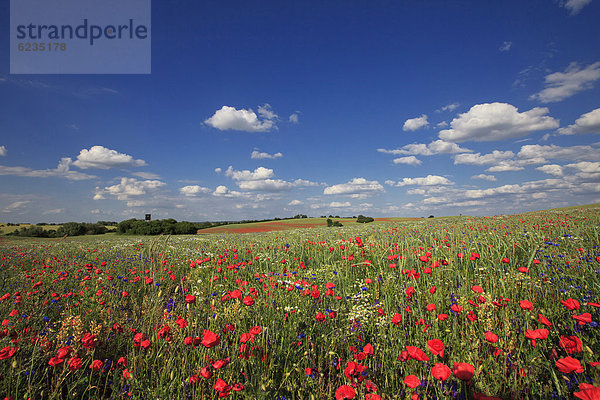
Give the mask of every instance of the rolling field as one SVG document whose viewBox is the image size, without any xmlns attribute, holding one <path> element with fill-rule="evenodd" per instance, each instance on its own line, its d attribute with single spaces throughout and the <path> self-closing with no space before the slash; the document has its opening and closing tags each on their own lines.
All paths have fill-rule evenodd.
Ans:
<svg viewBox="0 0 600 400">
<path fill-rule="evenodd" d="M 0 243 L 0 314 L 0 396 L 16 399 L 136 398 L 141 399 L 205 399 L 227 397 L 247 399 L 571 399 L 598 399 L 600 395 L 600 208 L 575 208 L 497 217 L 455 217 L 409 220 L 390 219 L 362 225 L 342 220 L 343 227 L 327 228 L 319 218 L 219 227 L 230 230 L 186 236 L 137 237 L 110 235 L 57 239 L 1 238 Z M 240 233 L 239 228 L 257 229 L 265 226 L 274 232 Z"/>
</svg>

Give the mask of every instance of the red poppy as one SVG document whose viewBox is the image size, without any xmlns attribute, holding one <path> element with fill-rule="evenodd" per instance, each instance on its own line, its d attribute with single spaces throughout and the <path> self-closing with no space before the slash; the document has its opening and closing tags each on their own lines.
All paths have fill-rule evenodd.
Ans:
<svg viewBox="0 0 600 400">
<path fill-rule="evenodd" d="M 84 333 L 84 334 L 81 340 L 85 349 L 92 349 L 95 347 L 96 343 L 96 335 L 94 335 L 90 333 Z"/>
<path fill-rule="evenodd" d="M 190 304 L 194 304 L 196 301 L 196 296 L 189 294 L 188 293 L 185 298 L 186 303 Z"/>
<path fill-rule="evenodd" d="M 123 374 L 122 374 L 124 379 L 130 379 L 131 377 L 131 375 L 128 369 L 124 369 L 126 370 L 123 370 Z"/>
<path fill-rule="evenodd" d="M 509 258 L 506 258 L 506 257 L 502 259 L 502 262 L 506 264 L 510 264 L 510 262 Z"/>
<path fill-rule="evenodd" d="M 365 400 L 382 400 L 382 397 L 377 394 L 373 393 L 369 393 L 365 395 Z"/>
<path fill-rule="evenodd" d="M 151 344 L 150 340 L 146 339 L 147 340 L 142 341 L 140 345 L 143 349 L 148 349 L 151 345 Z"/>
<path fill-rule="evenodd" d="M 560 343 L 560 347 L 564 350 L 569 354 L 577 353 L 579 352 L 583 352 L 582 341 L 576 336 L 565 336 L 561 335 L 559 343 Z"/>
<path fill-rule="evenodd" d="M 584 313 L 582 314 L 573 316 L 574 319 L 577 320 L 579 325 L 583 325 L 592 321 L 591 314 L 589 313 Z"/>
<path fill-rule="evenodd" d="M 369 355 L 373 355 L 374 353 L 374 349 L 373 347 L 369 342 L 364 348 L 363 350 L 365 354 Z"/>
<path fill-rule="evenodd" d="M 483 289 L 482 287 L 478 285 L 475 285 L 472 287 L 472 291 L 476 293 L 483 293 Z"/>
<path fill-rule="evenodd" d="M 549 334 L 548 330 L 544 328 L 540 328 L 542 329 L 536 329 L 534 330 L 528 329 L 523 332 L 525 336 L 529 339 L 535 340 L 536 339 L 547 339 Z"/>
<path fill-rule="evenodd" d="M 207 329 L 203 330 L 203 334 L 202 345 L 203 345 L 208 348 L 211 348 L 220 344 L 220 339 L 218 335 L 217 335 L 213 332 Z"/>
<path fill-rule="evenodd" d="M 567 357 L 559 359 L 555 362 L 556 367 L 558 368 L 560 372 L 565 373 L 570 373 L 572 372 L 581 373 L 584 371 L 584 367 L 581 365 L 580 361 L 574 358 L 567 356 Z"/>
<path fill-rule="evenodd" d="M 433 339 L 428 341 L 428 347 L 429 351 L 433 353 L 434 355 L 438 355 L 442 358 L 444 357 L 444 353 L 445 347 L 443 343 L 440 339 Z"/>
<path fill-rule="evenodd" d="M 499 342 L 498 341 L 499 339 L 497 335 L 489 331 L 485 332 L 485 338 L 488 342 L 493 343 Z"/>
<path fill-rule="evenodd" d="M 435 304 L 431 303 L 429 304 L 428 304 L 426 309 L 431 312 L 432 311 L 436 310 L 437 306 Z"/>
<path fill-rule="evenodd" d="M 519 302 L 521 308 L 525 310 L 532 310 L 533 306 L 533 305 L 530 301 L 526 300 L 523 300 Z"/>
<path fill-rule="evenodd" d="M 103 365 L 102 361 L 100 360 L 94 360 L 90 365 L 90 367 L 88 368 L 95 370 L 95 371 L 99 371 L 102 369 Z"/>
<path fill-rule="evenodd" d="M 220 378 L 218 378 L 214 386 L 214 390 L 217 392 L 226 393 L 230 391 L 232 389 L 231 388 L 225 381 Z"/>
<path fill-rule="evenodd" d="M 415 346 L 406 346 L 408 352 L 410 356 L 411 357 L 419 361 L 428 361 L 430 360 L 428 356 L 419 348 Z"/>
<path fill-rule="evenodd" d="M 402 318 L 401 314 L 397 313 L 393 316 L 392 321 L 392 323 L 395 325 L 397 325 L 401 323 L 402 322 Z"/>
<path fill-rule="evenodd" d="M 458 314 L 462 313 L 463 309 L 463 307 L 457 304 L 452 304 L 450 308 L 451 308 L 451 310 L 458 313 Z"/>
<path fill-rule="evenodd" d="M 545 325 L 549 327 L 552 326 L 552 323 L 545 317 L 541 314 L 538 314 L 538 319 L 537 317 L 538 322 Z"/>
<path fill-rule="evenodd" d="M 474 366 L 470 364 L 461 362 L 459 363 L 454 363 L 453 369 L 452 371 L 457 378 L 463 381 L 467 381 L 467 382 L 471 381 L 472 378 L 474 374 Z"/>
<path fill-rule="evenodd" d="M 578 301 L 574 299 L 570 298 L 566 300 L 561 300 L 561 304 L 562 304 L 569 310 L 578 310 L 580 305 Z"/>
<path fill-rule="evenodd" d="M 64 361 L 64 359 L 57 357 L 53 357 L 49 360 L 48 364 L 51 366 L 55 367 L 58 365 L 62 364 Z"/>
<path fill-rule="evenodd" d="M 212 373 L 209 368 L 209 366 L 205 366 L 207 367 L 203 367 L 200 372 L 201 376 L 207 379 L 211 378 L 212 377 Z"/>
<path fill-rule="evenodd" d="M 440 314 L 437 316 L 438 320 L 442 321 L 446 320 L 449 316 L 448 314 Z"/>
<path fill-rule="evenodd" d="M 440 363 L 436 363 L 432 368 L 432 374 L 434 378 L 439 380 L 444 381 L 448 379 L 451 373 L 451 371 L 449 367 L 444 364 Z"/>
<path fill-rule="evenodd" d="M 248 306 L 249 306 L 253 305 L 255 301 L 254 300 L 251 296 L 247 296 L 243 298 L 243 303 Z"/>
<path fill-rule="evenodd" d="M 586 383 L 579 383 L 579 392 L 574 393 L 575 397 L 584 400 L 596 400 L 600 399 L 600 386 L 594 386 L 590 384 Z"/>
<path fill-rule="evenodd" d="M 212 365 L 213 368 L 215 369 L 219 369 L 226 366 L 230 363 L 230 357 L 227 357 L 227 358 L 215 361 Z"/>
<path fill-rule="evenodd" d="M 350 400 L 355 398 L 356 394 L 354 389 L 350 386 L 346 385 L 342 385 L 336 390 L 335 395 L 336 400 Z"/>
<path fill-rule="evenodd" d="M 69 370 L 74 371 L 81 369 L 83 365 L 82 363 L 82 359 L 76 356 L 73 357 L 68 360 L 67 365 L 69 369 Z"/>
<path fill-rule="evenodd" d="M 414 388 L 418 387 L 421 383 L 419 379 L 414 375 L 410 375 L 405 377 L 404 382 L 409 388 Z"/>
</svg>

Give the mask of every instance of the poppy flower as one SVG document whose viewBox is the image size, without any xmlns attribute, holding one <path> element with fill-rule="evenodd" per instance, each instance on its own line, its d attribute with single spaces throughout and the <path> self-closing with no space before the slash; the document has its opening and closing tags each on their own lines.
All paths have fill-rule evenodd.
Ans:
<svg viewBox="0 0 600 400">
<path fill-rule="evenodd" d="M 573 316 L 574 319 L 577 320 L 579 325 L 584 325 L 584 324 L 592 322 L 591 314 L 589 313 L 584 313 L 582 314 Z"/>
<path fill-rule="evenodd" d="M 350 386 L 346 385 L 342 385 L 336 390 L 335 395 L 336 400 L 350 400 L 355 398 L 356 394 L 354 389 Z"/>
<path fill-rule="evenodd" d="M 415 346 L 406 346 L 408 352 L 410 356 L 411 357 L 419 361 L 428 361 L 430 360 L 428 356 L 419 348 Z"/>
<path fill-rule="evenodd" d="M 373 393 L 369 393 L 365 395 L 365 400 L 382 400 L 382 397 L 377 394 Z"/>
<path fill-rule="evenodd" d="M 455 376 L 460 380 L 470 382 L 474 374 L 474 366 L 470 364 L 461 362 L 459 363 L 454 363 L 453 369 L 452 371 Z"/>
<path fill-rule="evenodd" d="M 392 323 L 395 325 L 397 325 L 401 323 L 402 322 L 402 318 L 401 314 L 397 313 L 393 316 L 392 321 Z"/>
<path fill-rule="evenodd" d="M 426 309 L 431 312 L 432 311 L 436 310 L 437 306 L 435 304 L 431 303 L 429 304 L 428 304 Z"/>
<path fill-rule="evenodd" d="M 434 355 L 438 355 L 442 358 L 444 357 L 444 353 L 445 347 L 443 343 L 440 339 L 433 339 L 428 341 L 428 348 Z"/>
<path fill-rule="evenodd" d="M 450 376 L 451 375 L 451 371 L 449 367 L 444 364 L 440 363 L 436 363 L 432 368 L 432 374 L 434 378 L 443 381 L 447 380 Z"/>
<path fill-rule="evenodd" d="M 244 296 L 242 303 L 248 306 L 249 306 L 253 305 L 255 301 L 254 300 L 251 296 L 246 296 L 245 298 Z"/>
<path fill-rule="evenodd" d="M 509 258 L 504 257 L 502 260 L 502 262 L 506 264 L 510 264 L 510 262 Z"/>
<path fill-rule="evenodd" d="M 485 338 L 488 342 L 492 343 L 496 343 L 499 339 L 497 335 L 489 331 L 488 331 L 486 332 L 485 333 Z"/>
<path fill-rule="evenodd" d="M 483 289 L 482 287 L 478 285 L 475 285 L 472 287 L 472 291 L 476 293 L 483 293 Z"/>
<path fill-rule="evenodd" d="M 419 379 L 414 375 L 410 375 L 405 377 L 404 382 L 409 388 L 414 388 L 418 387 L 421 383 Z"/>
<path fill-rule="evenodd" d="M 200 372 L 201 376 L 207 379 L 211 378 L 212 377 L 212 373 L 209 368 L 209 366 L 206 366 L 202 368 Z"/>
<path fill-rule="evenodd" d="M 218 335 L 217 335 L 213 332 L 207 329 L 203 330 L 203 334 L 202 345 L 208 348 L 211 348 L 220 344 L 220 339 Z"/>
<path fill-rule="evenodd" d="M 74 371 L 81 369 L 83 365 L 82 363 L 82 359 L 76 356 L 74 356 L 68 360 L 67 365 L 69 370 Z"/>
<path fill-rule="evenodd" d="M 569 299 L 559 301 L 569 310 L 578 310 L 580 306 L 578 301 L 574 299 L 570 298 Z"/>
<path fill-rule="evenodd" d="M 526 300 L 523 300 L 519 302 L 520 306 L 523 310 L 532 310 L 533 306 L 533 305 L 530 301 Z"/>
<path fill-rule="evenodd" d="M 560 347 L 564 350 L 569 354 L 577 353 L 579 352 L 583 352 L 582 341 L 576 336 L 565 336 L 561 335 L 559 341 Z"/>
<path fill-rule="evenodd" d="M 131 377 L 131 375 L 128 369 L 124 369 L 122 374 L 124 379 L 130 379 Z"/>
<path fill-rule="evenodd" d="M 90 365 L 90 367 L 89 368 L 94 370 L 95 371 L 99 371 L 102 369 L 103 365 L 102 361 L 100 360 L 94 360 Z"/>
<path fill-rule="evenodd" d="M 570 373 L 572 372 L 581 373 L 584 371 L 584 367 L 581 365 L 580 361 L 574 358 L 567 356 L 567 357 L 559 359 L 554 363 L 560 372 L 565 373 Z"/>
<path fill-rule="evenodd" d="M 48 364 L 51 366 L 55 367 L 63 363 L 64 361 L 64 359 L 57 357 L 53 357 L 49 360 Z"/>
<path fill-rule="evenodd" d="M 143 349 L 148 349 L 151 345 L 151 344 L 150 340 L 146 339 L 147 340 L 142 341 L 140 345 Z"/>
<path fill-rule="evenodd" d="M 537 317 L 538 322 L 545 325 L 549 327 L 552 326 L 552 323 L 545 317 L 541 314 L 538 314 L 538 319 Z"/>
<path fill-rule="evenodd" d="M 600 386 L 594 386 L 590 384 L 586 383 L 579 383 L 579 391 L 574 393 L 574 396 L 580 399 L 585 400 L 595 400 L 600 399 Z"/>
<path fill-rule="evenodd" d="M 212 366 L 215 369 L 219 369 L 226 366 L 230 363 L 230 359 L 228 356 L 227 358 L 218 360 L 213 363 Z"/>
<path fill-rule="evenodd" d="M 451 308 L 451 310 L 459 314 L 461 314 L 463 310 L 463 307 L 457 304 L 452 304 L 450 308 Z"/>
<path fill-rule="evenodd" d="M 188 293 L 185 298 L 186 303 L 190 304 L 194 304 L 196 301 L 196 296 L 189 294 Z"/>
<path fill-rule="evenodd" d="M 232 389 L 231 388 L 225 381 L 220 378 L 218 378 L 214 386 L 214 390 L 217 392 L 225 393 L 230 391 Z"/>
<path fill-rule="evenodd" d="M 440 314 L 437 316 L 438 320 L 442 321 L 446 320 L 449 316 L 448 314 Z"/>
<path fill-rule="evenodd" d="M 364 348 L 363 350 L 365 354 L 369 355 L 373 355 L 374 353 L 374 349 L 373 347 L 369 342 Z"/>
</svg>

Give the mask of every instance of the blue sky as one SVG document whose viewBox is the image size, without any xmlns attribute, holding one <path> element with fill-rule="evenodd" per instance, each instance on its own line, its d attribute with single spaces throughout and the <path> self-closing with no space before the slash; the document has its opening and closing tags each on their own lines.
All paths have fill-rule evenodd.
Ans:
<svg viewBox="0 0 600 400">
<path fill-rule="evenodd" d="M 430 1 L 230 2 L 154 1 L 152 5 L 152 73 L 148 75 L 10 75 L 8 50 L 0 55 L 0 222 L 48 222 L 121 220 L 153 213 L 153 217 L 195 221 L 257 219 L 305 214 L 351 216 L 361 214 L 372 216 L 490 215 L 600 202 L 600 51 L 599 0 L 540 1 Z M 9 27 L 9 2 L 0 3 L 2 26 Z M 3 28 L 0 45 L 8 49 L 10 32 Z"/>
</svg>

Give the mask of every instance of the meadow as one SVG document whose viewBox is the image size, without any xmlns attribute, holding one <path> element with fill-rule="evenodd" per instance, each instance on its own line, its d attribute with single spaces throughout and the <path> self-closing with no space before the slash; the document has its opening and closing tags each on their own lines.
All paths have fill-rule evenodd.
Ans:
<svg viewBox="0 0 600 400">
<path fill-rule="evenodd" d="M 485 399 L 600 399 L 600 247 L 600 207 L 587 207 L 508 216 L 435 218 L 408 221 L 394 220 L 332 228 L 321 227 L 258 233 L 219 233 L 179 236 L 139 237 L 112 235 L 55 239 L 0 238 L 0 315 L 0 396 L 15 399 L 135 398 L 140 399 L 206 399 L 226 397 L 249 399 Z"/>
</svg>

